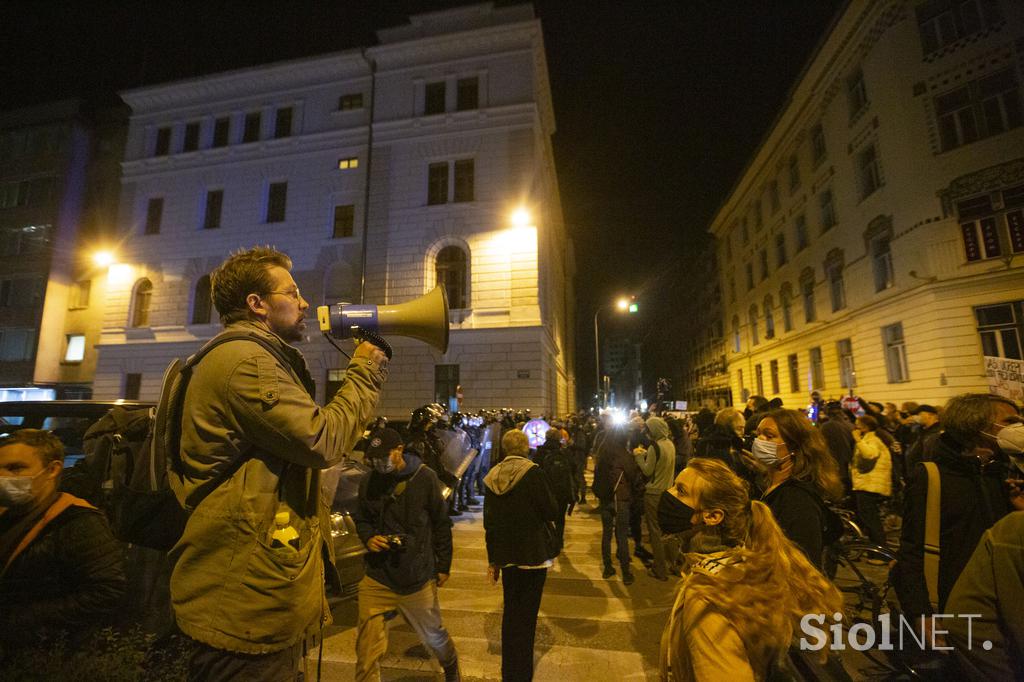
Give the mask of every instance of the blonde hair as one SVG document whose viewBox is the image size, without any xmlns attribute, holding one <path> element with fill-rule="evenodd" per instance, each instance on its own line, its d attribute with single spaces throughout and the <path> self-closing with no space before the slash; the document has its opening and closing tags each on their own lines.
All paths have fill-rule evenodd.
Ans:
<svg viewBox="0 0 1024 682">
<path fill-rule="evenodd" d="M 518 429 L 513 429 L 506 432 L 501 439 L 501 448 L 502 460 L 507 457 L 512 456 L 526 457 L 529 452 L 529 442 L 525 433 Z"/>
<path fill-rule="evenodd" d="M 746 483 L 721 462 L 713 459 L 694 458 L 687 465 L 699 475 L 692 489 L 699 510 L 721 510 L 725 517 L 719 525 L 700 527 L 706 532 L 719 535 L 723 545 L 736 546 L 737 560 L 714 575 L 696 572 L 691 574 L 685 584 L 688 598 L 702 598 L 726 616 L 741 638 L 752 660 L 763 659 L 771 655 L 783 656 L 797 631 L 797 624 L 805 614 L 824 614 L 826 618 L 843 611 L 843 596 L 783 533 L 766 504 L 750 500 Z"/>
</svg>

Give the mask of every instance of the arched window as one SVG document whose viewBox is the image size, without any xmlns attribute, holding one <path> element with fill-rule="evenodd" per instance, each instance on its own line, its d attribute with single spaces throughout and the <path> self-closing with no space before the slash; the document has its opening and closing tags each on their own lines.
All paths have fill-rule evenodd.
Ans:
<svg viewBox="0 0 1024 682">
<path fill-rule="evenodd" d="M 740 321 L 738 316 L 734 316 L 732 319 L 733 347 L 735 353 L 741 352 L 741 340 Z"/>
<path fill-rule="evenodd" d="M 752 304 L 749 309 L 748 314 L 748 320 L 749 322 L 752 345 L 756 345 L 759 343 L 758 324 L 758 309 L 756 304 Z"/>
<path fill-rule="evenodd" d="M 787 282 L 782 285 L 780 292 L 780 301 L 783 318 L 783 323 L 784 331 L 790 331 L 793 329 L 792 314 L 792 286 Z"/>
<path fill-rule="evenodd" d="M 196 283 L 194 291 L 191 324 L 209 324 L 211 321 L 212 304 L 210 275 L 203 275 Z"/>
<path fill-rule="evenodd" d="M 444 286 L 448 298 L 449 308 L 454 309 L 460 309 L 468 307 L 467 259 L 465 251 L 457 246 L 446 246 L 439 251 L 435 259 L 436 279 L 436 284 Z"/>
<path fill-rule="evenodd" d="M 146 279 L 141 279 L 136 283 L 132 300 L 132 304 L 131 327 L 144 327 L 149 326 L 149 316 L 153 286 L 150 280 Z"/>
<path fill-rule="evenodd" d="M 773 300 L 771 295 L 767 295 L 764 300 L 765 335 L 765 339 L 772 339 L 775 335 L 775 331 L 773 305 Z"/>
</svg>

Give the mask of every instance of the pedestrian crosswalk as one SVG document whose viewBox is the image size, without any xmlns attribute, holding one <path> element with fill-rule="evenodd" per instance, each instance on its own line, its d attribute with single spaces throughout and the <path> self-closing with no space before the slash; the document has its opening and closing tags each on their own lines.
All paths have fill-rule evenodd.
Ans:
<svg viewBox="0 0 1024 682">
<path fill-rule="evenodd" d="M 564 551 L 548 574 L 540 610 L 535 649 L 535 681 L 590 682 L 597 680 L 629 680 L 638 682 L 657 679 L 659 640 L 674 594 L 675 582 L 660 582 L 648 576 L 634 558 L 635 583 L 627 588 L 619 575 L 607 580 L 601 579 L 601 520 L 588 504 L 567 519 Z M 439 591 L 443 620 L 458 649 L 464 680 L 500 680 L 502 587 L 488 584 L 482 513 L 478 509 L 453 520 L 454 558 L 450 581 Z M 335 622 L 325 633 L 321 679 L 329 681 L 354 679 L 356 607 L 355 600 L 336 605 L 334 612 Z M 419 640 L 401 617 L 391 621 L 388 652 L 382 663 L 383 680 L 414 682 L 441 679 L 440 667 L 434 660 L 405 655 Z M 316 664 L 314 652 L 310 659 L 311 674 Z"/>
</svg>

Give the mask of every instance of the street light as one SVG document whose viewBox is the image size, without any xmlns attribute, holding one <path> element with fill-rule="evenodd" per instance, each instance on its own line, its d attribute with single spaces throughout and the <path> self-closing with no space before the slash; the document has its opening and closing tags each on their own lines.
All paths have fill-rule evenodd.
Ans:
<svg viewBox="0 0 1024 682">
<path fill-rule="evenodd" d="M 601 386 L 599 334 L 598 319 L 599 313 L 605 308 L 609 306 L 607 305 L 598 306 L 594 314 L 595 359 L 595 385 L 599 395 L 604 396 Z M 638 305 L 634 296 L 620 296 L 615 303 L 615 307 L 621 312 L 626 312 L 633 314 L 638 312 Z M 599 402 L 604 402 L 603 396 Z"/>
<path fill-rule="evenodd" d="M 94 252 L 93 257 L 93 261 L 96 266 L 103 268 L 108 267 L 114 263 L 115 258 L 113 252 L 105 250 Z"/>
</svg>

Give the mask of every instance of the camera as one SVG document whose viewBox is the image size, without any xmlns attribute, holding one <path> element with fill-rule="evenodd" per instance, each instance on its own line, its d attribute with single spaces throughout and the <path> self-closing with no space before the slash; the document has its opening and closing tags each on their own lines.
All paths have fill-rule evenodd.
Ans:
<svg viewBox="0 0 1024 682">
<path fill-rule="evenodd" d="M 393 551 L 400 552 L 405 550 L 407 545 L 407 535 L 403 534 L 389 534 L 384 536 L 385 541 L 387 542 L 389 551 Z"/>
</svg>

